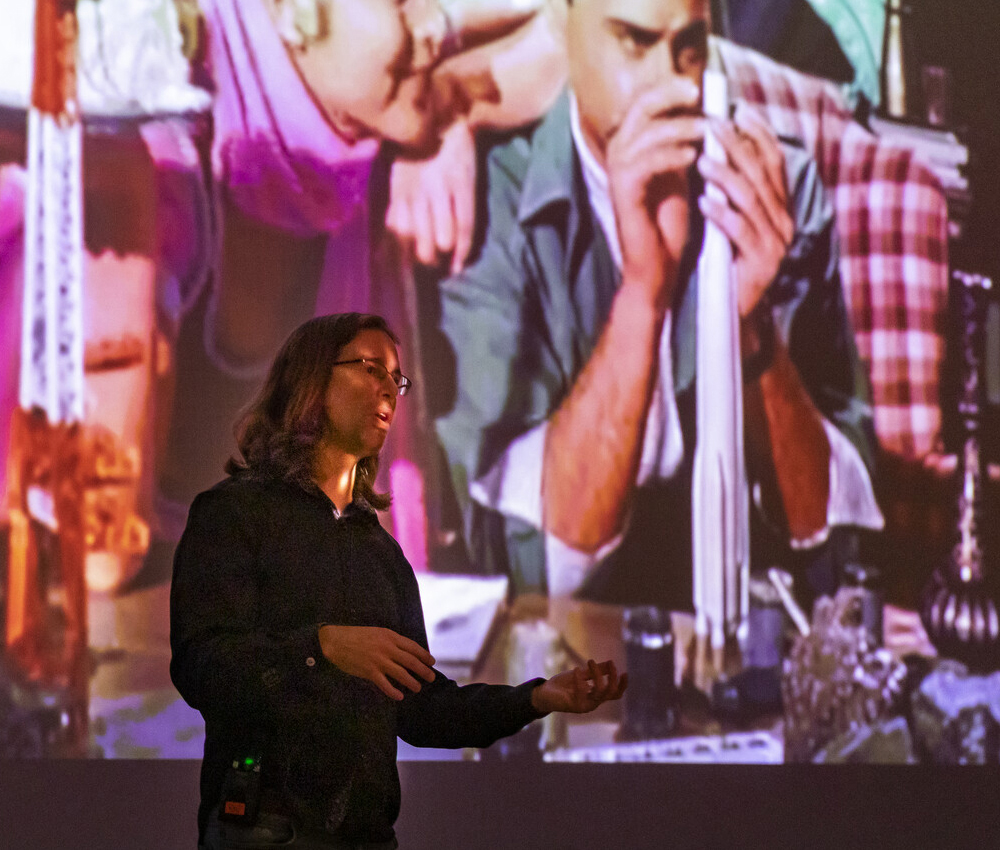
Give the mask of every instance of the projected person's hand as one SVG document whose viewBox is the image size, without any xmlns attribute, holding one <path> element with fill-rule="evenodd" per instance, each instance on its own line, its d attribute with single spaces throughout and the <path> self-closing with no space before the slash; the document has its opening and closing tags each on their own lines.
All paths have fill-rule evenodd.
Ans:
<svg viewBox="0 0 1000 850">
<path fill-rule="evenodd" d="M 788 193 L 785 179 L 784 160 L 777 138 L 761 117 L 749 109 L 738 110 L 734 123 L 712 119 L 711 131 L 719 140 L 727 155 L 727 162 L 718 162 L 705 156 L 699 157 L 698 166 L 705 179 L 721 189 L 727 201 L 703 195 L 699 202 L 702 213 L 725 233 L 732 242 L 739 290 L 739 312 L 742 317 L 750 313 L 773 279 L 794 235 L 794 225 L 788 210 Z"/>
<path fill-rule="evenodd" d="M 411 246 L 417 259 L 425 265 L 435 264 L 442 255 L 451 255 L 451 274 L 461 271 L 468 256 L 473 237 L 476 169 L 473 134 L 466 121 L 458 120 L 444 132 L 440 148 L 435 155 L 427 159 L 397 159 L 392 166 L 390 178 L 390 199 L 385 222 L 387 229 L 406 245 Z"/>
<path fill-rule="evenodd" d="M 625 691 L 628 681 L 627 672 L 619 675 L 613 661 L 597 662 L 589 660 L 586 668 L 578 667 L 554 676 L 533 690 L 531 699 L 533 707 L 539 712 L 546 713 L 557 711 L 576 713 L 586 713 L 592 711 L 605 702 L 619 699 Z"/>
<path fill-rule="evenodd" d="M 431 668 L 435 661 L 432 655 L 419 644 L 387 628 L 326 625 L 319 628 L 319 638 L 324 657 L 345 673 L 371 681 L 387 696 L 397 701 L 403 699 L 403 693 L 393 685 L 393 681 L 413 692 L 418 692 L 421 687 L 414 674 L 428 682 L 435 680 L 435 672 Z"/>
<path fill-rule="evenodd" d="M 687 168 L 694 162 L 704 134 L 705 120 L 694 113 L 698 106 L 698 87 L 688 79 L 679 77 L 637 96 L 607 144 L 606 161 L 611 197 L 615 212 L 622 253 L 623 284 L 636 283 L 642 286 L 658 306 L 664 309 L 671 299 L 681 255 L 688 238 L 689 221 Z"/>
</svg>

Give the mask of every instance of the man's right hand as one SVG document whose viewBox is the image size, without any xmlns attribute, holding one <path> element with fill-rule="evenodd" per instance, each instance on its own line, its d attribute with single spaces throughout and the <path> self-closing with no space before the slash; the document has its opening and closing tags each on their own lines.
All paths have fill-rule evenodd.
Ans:
<svg viewBox="0 0 1000 850">
<path fill-rule="evenodd" d="M 370 681 L 391 699 L 402 701 L 404 694 L 392 684 L 393 680 L 415 693 L 422 687 L 412 673 L 431 683 L 436 675 L 431 666 L 436 662 L 432 655 L 419 644 L 387 628 L 328 625 L 319 628 L 319 638 L 324 657 L 344 672 Z"/>
<path fill-rule="evenodd" d="M 622 253 L 623 285 L 638 285 L 659 309 L 666 309 L 672 299 L 680 258 L 688 238 L 689 214 L 687 170 L 695 160 L 705 132 L 705 121 L 699 114 L 699 93 L 697 85 L 681 76 L 664 85 L 648 90 L 636 98 L 607 145 L 606 164 Z"/>
</svg>

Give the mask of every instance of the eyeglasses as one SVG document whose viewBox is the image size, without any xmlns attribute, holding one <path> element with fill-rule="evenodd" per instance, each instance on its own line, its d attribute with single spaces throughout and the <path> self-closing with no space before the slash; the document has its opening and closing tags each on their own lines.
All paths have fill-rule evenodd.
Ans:
<svg viewBox="0 0 1000 850">
<path fill-rule="evenodd" d="M 369 375 L 383 382 L 387 376 L 395 384 L 399 396 L 404 396 L 412 386 L 412 381 L 404 375 L 392 373 L 382 364 L 377 361 L 365 358 L 359 358 L 350 360 L 334 362 L 333 366 L 347 365 L 360 363 L 364 365 Z"/>
</svg>

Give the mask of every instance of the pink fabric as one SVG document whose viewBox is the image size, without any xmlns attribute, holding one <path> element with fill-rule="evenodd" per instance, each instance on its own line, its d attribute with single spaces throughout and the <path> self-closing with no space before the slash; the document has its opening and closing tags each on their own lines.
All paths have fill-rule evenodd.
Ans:
<svg viewBox="0 0 1000 850">
<path fill-rule="evenodd" d="M 0 456 L 4 461 L 0 466 L 0 516 L 6 516 L 6 480 L 11 416 L 18 403 L 18 394 L 21 329 L 21 312 L 24 263 L 24 217 L 26 173 L 19 165 L 0 166 Z"/>
<path fill-rule="evenodd" d="M 315 314 L 346 311 L 382 312 L 392 323 L 394 305 L 374 291 L 370 273 L 367 195 L 369 174 L 379 145 L 374 139 L 351 144 L 335 132 L 313 100 L 271 22 L 261 0 L 201 0 L 208 38 L 207 72 L 214 88 L 212 165 L 215 187 L 250 218 L 302 238 L 326 234 L 329 240 L 317 295 Z"/>
<path fill-rule="evenodd" d="M 203 66 L 196 69 L 196 78 L 213 93 L 211 151 L 212 191 L 229 199 L 250 218 L 303 239 L 325 234 L 331 238 L 317 299 L 317 314 L 338 309 L 372 309 L 368 267 L 367 182 L 378 144 L 374 139 L 351 145 L 336 134 L 310 96 L 260 0 L 200 0 L 208 44 Z M 201 173 L 199 123 L 174 120 L 144 124 L 143 135 L 157 168 L 160 271 L 159 304 L 171 321 L 177 321 L 199 294 L 202 284 L 218 259 L 218 235 Z"/>
<path fill-rule="evenodd" d="M 327 234 L 328 240 L 315 306 L 315 315 L 349 311 L 374 312 L 383 315 L 402 338 L 404 351 L 408 349 L 408 319 L 401 293 L 372 279 L 369 265 L 370 247 L 367 197 L 369 174 L 379 145 L 374 139 L 352 144 L 338 136 L 315 103 L 274 28 L 261 0 L 200 0 L 208 37 L 207 72 L 214 88 L 212 166 L 215 187 L 250 218 L 303 238 Z M 412 456 L 413 425 L 404 401 L 399 410 L 390 440 L 383 452 L 379 486 L 389 486 L 389 471 L 398 459 Z M 393 523 L 410 529 L 425 521 L 423 504 L 406 485 L 393 509 Z M 411 535 L 409 557 L 421 563 L 427 544 L 419 535 Z"/>
<path fill-rule="evenodd" d="M 214 224 L 211 198 L 203 177 L 197 139 L 207 122 L 200 117 L 191 120 L 175 118 L 145 123 L 140 129 L 146 148 L 156 165 L 155 184 L 157 209 L 156 240 L 157 281 L 156 296 L 160 325 L 175 339 L 182 318 L 198 299 L 209 277 L 215 250 Z"/>
<path fill-rule="evenodd" d="M 364 205 L 371 162 L 377 151 L 377 143 L 371 140 L 352 145 L 339 137 L 319 110 L 302 81 L 260 0 L 201 0 L 208 33 L 208 69 L 215 87 L 212 161 L 214 176 L 241 210 L 254 218 L 302 237 L 334 232 L 357 215 Z"/>
</svg>

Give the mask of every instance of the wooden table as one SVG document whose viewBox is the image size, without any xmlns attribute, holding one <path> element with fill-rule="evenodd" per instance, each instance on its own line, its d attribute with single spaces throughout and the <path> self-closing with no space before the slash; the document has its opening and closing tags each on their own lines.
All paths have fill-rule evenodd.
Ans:
<svg viewBox="0 0 1000 850">
<path fill-rule="evenodd" d="M 472 671 L 472 681 L 514 684 L 532 675 L 551 675 L 551 671 L 531 671 L 518 677 L 517 664 L 511 665 L 512 632 L 517 623 L 545 623 L 560 637 L 556 648 L 564 653 L 564 667 L 584 664 L 589 659 L 614 661 L 619 670 L 626 670 L 625 649 L 622 637 L 622 607 L 570 599 L 550 600 L 541 595 L 529 594 L 518 597 L 502 611 Z M 740 725 L 713 716 L 706 692 L 692 685 L 699 675 L 698 645 L 694 633 L 694 615 L 676 611 L 672 616 L 677 684 L 681 689 L 680 717 L 676 732 L 677 738 L 762 733 L 781 741 L 782 719 L 780 715 L 766 715 Z M 558 721 L 565 724 L 565 740 L 568 747 L 598 747 L 617 744 L 622 705 L 620 701 L 604 704 L 591 714 L 565 716 Z M 935 654 L 915 612 L 886 605 L 884 620 L 885 646 L 898 658 L 913 652 L 929 655 Z M 729 673 L 738 671 L 738 653 L 728 652 L 724 665 Z"/>
</svg>

